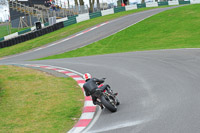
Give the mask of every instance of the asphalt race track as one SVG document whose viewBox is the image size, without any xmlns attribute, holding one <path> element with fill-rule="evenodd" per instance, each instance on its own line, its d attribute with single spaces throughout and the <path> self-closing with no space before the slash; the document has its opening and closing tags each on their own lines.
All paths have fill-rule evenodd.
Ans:
<svg viewBox="0 0 200 133">
<path fill-rule="evenodd" d="M 26 63 L 33 64 L 43 64 L 57 66 L 72 69 L 81 73 L 89 72 L 96 77 L 107 77 L 106 83 L 110 84 L 110 85 L 115 92 L 119 92 L 119 97 L 121 104 L 116 113 L 111 113 L 105 109 L 102 111 L 92 127 L 87 130 L 87 132 L 126 133 L 200 133 L 200 90 L 199 92 L 200 80 L 200 49 L 188 49 L 166 50 L 135 52 L 84 57 L 62 59 L 39 61 L 25 61 L 28 60 L 33 59 L 67 51 L 85 45 L 103 38 L 118 31 L 147 17 L 171 8 L 165 8 L 163 9 L 156 9 L 139 13 L 111 21 L 105 25 L 77 37 L 43 49 L 15 56 L 11 56 L 0 61 L 1 64 L 10 63 L 15 63 L 22 64 Z"/>
<path fill-rule="evenodd" d="M 141 21 L 146 18 L 156 14 L 163 11 L 173 8 L 177 8 L 175 7 L 169 7 L 167 8 L 161 8 L 155 9 L 148 11 L 141 12 L 130 15 L 116 19 L 117 20 L 110 21 L 106 24 L 96 29 L 76 37 L 66 41 L 65 40 L 64 38 L 62 42 L 61 41 L 55 42 L 46 46 L 46 48 L 42 47 L 43 49 L 38 50 L 34 51 L 30 51 L 29 53 L 25 53 L 22 55 L 16 56 L 6 60 L 7 61 L 20 61 L 35 59 L 45 57 L 47 56 L 65 52 L 74 49 L 87 45 L 91 43 L 102 39 L 123 29 L 140 21 Z M 87 31 L 88 29 L 84 30 Z M 74 35 L 70 36 L 73 37 Z M 52 45 L 55 44 L 57 45 Z"/>
</svg>

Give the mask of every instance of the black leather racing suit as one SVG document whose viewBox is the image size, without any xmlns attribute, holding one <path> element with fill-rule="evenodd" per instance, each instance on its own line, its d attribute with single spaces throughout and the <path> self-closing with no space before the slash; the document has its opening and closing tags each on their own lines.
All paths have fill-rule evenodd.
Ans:
<svg viewBox="0 0 200 133">
<path fill-rule="evenodd" d="M 93 102 L 94 105 L 98 104 L 97 99 L 98 98 L 92 95 L 98 87 L 98 85 L 99 85 L 104 82 L 105 79 L 102 79 L 92 78 L 88 80 L 86 80 L 86 82 L 83 86 L 83 87 L 85 91 L 86 96 L 90 96 L 91 95 Z M 89 92 L 89 91 L 86 90 L 93 90 Z"/>
</svg>

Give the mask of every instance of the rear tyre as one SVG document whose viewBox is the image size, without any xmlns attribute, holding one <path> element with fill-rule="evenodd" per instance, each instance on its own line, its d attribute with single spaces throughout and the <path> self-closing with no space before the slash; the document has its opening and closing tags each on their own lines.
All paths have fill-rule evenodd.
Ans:
<svg viewBox="0 0 200 133">
<path fill-rule="evenodd" d="M 114 104 L 113 106 L 111 102 L 110 104 L 110 101 L 106 99 L 104 95 L 101 96 L 101 101 L 102 103 L 106 108 L 112 112 L 116 112 L 117 110 L 117 108 Z"/>
</svg>

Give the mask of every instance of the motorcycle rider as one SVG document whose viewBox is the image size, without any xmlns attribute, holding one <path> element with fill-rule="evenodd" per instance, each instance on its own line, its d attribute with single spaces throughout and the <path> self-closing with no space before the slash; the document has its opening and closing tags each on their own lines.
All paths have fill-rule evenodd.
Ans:
<svg viewBox="0 0 200 133">
<path fill-rule="evenodd" d="M 93 95 L 93 94 L 98 87 L 99 89 L 98 85 L 102 84 L 105 80 L 105 78 L 99 79 L 95 78 L 91 78 L 93 77 L 88 73 L 85 73 L 83 77 L 84 78 L 86 83 L 83 85 L 83 87 L 85 91 L 86 96 L 90 96 L 91 95 L 93 102 L 94 105 L 99 105 L 101 108 L 102 110 L 104 107 L 98 100 L 97 102 L 97 97 Z M 110 89 L 110 86 L 108 85 L 103 85 L 100 87 L 104 88 L 105 86 L 106 90 L 108 86 Z"/>
</svg>

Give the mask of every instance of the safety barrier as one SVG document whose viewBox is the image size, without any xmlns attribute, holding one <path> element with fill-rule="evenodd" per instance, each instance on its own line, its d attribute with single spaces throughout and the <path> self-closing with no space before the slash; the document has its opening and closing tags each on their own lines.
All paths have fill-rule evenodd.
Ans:
<svg viewBox="0 0 200 133">
<path fill-rule="evenodd" d="M 49 22 L 45 23 L 44 24 L 45 28 L 47 26 L 49 26 Z"/>
<path fill-rule="evenodd" d="M 101 12 L 102 16 L 109 15 L 110 14 L 114 14 L 114 12 L 113 7 L 112 9 L 102 10 Z"/>
<path fill-rule="evenodd" d="M 199 4 L 200 2 L 200 0 L 191 0 L 190 3 L 193 4 Z"/>
<path fill-rule="evenodd" d="M 3 39 L 7 40 L 18 36 L 18 32 L 11 34 L 3 37 L 5 38 Z"/>
<path fill-rule="evenodd" d="M 91 19 L 90 18 L 89 13 L 84 13 L 86 14 L 81 14 L 76 17 L 77 23 L 87 20 Z"/>
<path fill-rule="evenodd" d="M 63 22 L 64 26 L 64 27 L 77 23 L 76 18 L 76 17 L 72 18 L 71 18 L 66 21 Z"/>
<path fill-rule="evenodd" d="M 56 22 L 57 23 L 65 21 L 69 20 L 68 19 L 68 17 L 64 17 L 66 18 L 57 19 Z"/>
<path fill-rule="evenodd" d="M 72 16 L 68 16 L 68 19 L 73 19 L 77 17 L 79 15 L 76 15 Z"/>
<path fill-rule="evenodd" d="M 168 5 L 179 5 L 179 1 L 168 1 Z"/>
<path fill-rule="evenodd" d="M 4 41 L 4 37 L 2 37 L 1 39 L 0 37 L 0 41 Z"/>
<path fill-rule="evenodd" d="M 4 40 L 0 42 L 0 48 L 8 47 L 19 43 L 24 42 L 28 40 L 30 40 L 43 35 L 57 30 L 63 28 L 64 26 L 63 22 L 59 22 L 61 23 L 57 23 L 51 26 L 49 26 L 39 30 L 30 32 L 26 34 L 22 34 L 19 36 L 14 37 L 16 38 L 11 38 L 7 40 L 5 40 L 1 39 Z"/>
<path fill-rule="evenodd" d="M 114 8 L 114 13 L 116 13 L 120 12 L 125 11 L 125 7 L 116 7 L 118 8 Z"/>
<path fill-rule="evenodd" d="M 142 4 L 137 4 L 137 8 L 142 8 L 146 7 L 146 4 L 144 3 Z"/>
<path fill-rule="evenodd" d="M 128 5 L 130 6 L 125 6 L 125 10 L 127 11 L 130 10 L 137 9 L 137 5 Z"/>
<path fill-rule="evenodd" d="M 158 3 L 156 2 L 148 2 L 150 3 L 146 3 L 146 7 L 158 7 Z"/>
<path fill-rule="evenodd" d="M 97 12 L 93 13 L 89 13 L 90 19 L 91 19 L 102 16 L 101 12 Z"/>
<path fill-rule="evenodd" d="M 158 6 L 161 6 L 168 5 L 168 4 L 167 0 L 166 2 L 158 2 Z"/>
<path fill-rule="evenodd" d="M 28 29 L 18 32 L 18 35 L 20 35 L 31 31 L 30 27 L 29 29 Z"/>
<path fill-rule="evenodd" d="M 190 4 L 190 1 L 179 1 L 179 4 Z"/>
</svg>

